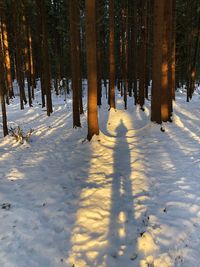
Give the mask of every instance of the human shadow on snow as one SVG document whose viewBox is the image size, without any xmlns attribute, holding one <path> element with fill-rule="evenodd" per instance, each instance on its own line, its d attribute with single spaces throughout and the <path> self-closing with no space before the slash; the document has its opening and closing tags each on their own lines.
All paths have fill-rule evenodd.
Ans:
<svg viewBox="0 0 200 267">
<path fill-rule="evenodd" d="M 110 218 L 110 222 L 107 236 L 108 244 L 106 262 L 106 266 L 115 266 L 114 262 L 120 260 L 120 258 L 126 260 L 130 260 L 131 265 L 131 255 L 133 254 L 135 241 L 133 232 L 135 227 L 134 218 L 133 201 L 133 197 L 131 177 L 132 172 L 131 167 L 131 160 L 130 149 L 126 137 L 128 130 L 124 124 L 122 119 L 119 125 L 116 130 L 116 136 L 120 136 L 120 138 L 116 138 L 116 143 L 114 148 L 113 157 L 113 173 L 111 178 L 112 182 L 111 189 L 111 199 Z"/>
</svg>

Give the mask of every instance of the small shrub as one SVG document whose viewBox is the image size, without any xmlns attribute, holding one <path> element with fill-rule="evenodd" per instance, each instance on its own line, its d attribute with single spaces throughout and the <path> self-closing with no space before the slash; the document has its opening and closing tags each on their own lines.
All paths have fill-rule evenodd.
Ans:
<svg viewBox="0 0 200 267">
<path fill-rule="evenodd" d="M 18 127 L 10 127 L 9 130 L 9 135 L 15 138 L 16 141 L 22 144 L 25 142 L 23 141 L 29 142 L 30 140 L 30 138 L 34 130 L 32 129 L 31 128 L 28 132 L 24 132 L 20 126 L 16 126 Z"/>
</svg>

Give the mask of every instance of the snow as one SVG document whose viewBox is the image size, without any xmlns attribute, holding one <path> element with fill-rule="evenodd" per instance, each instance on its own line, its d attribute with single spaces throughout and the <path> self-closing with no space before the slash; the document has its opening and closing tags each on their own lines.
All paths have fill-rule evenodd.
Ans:
<svg viewBox="0 0 200 267">
<path fill-rule="evenodd" d="M 9 125 L 19 125 L 25 131 L 34 129 L 30 143 L 19 144 L 11 137 L 2 138 L 2 126 L 0 131 L 0 267 L 60 267 L 65 266 L 86 267 L 141 267 L 200 266 L 200 136 L 200 96 L 196 94 L 190 104 L 186 103 L 184 93 L 178 93 L 174 109 L 173 123 L 164 123 L 165 133 L 161 132 L 159 126 L 149 121 L 150 111 L 148 102 L 144 112 L 133 106 L 133 99 L 129 98 L 128 110 L 123 110 L 123 101 L 117 97 L 117 110 L 108 111 L 105 98 L 99 111 L 100 135 L 93 138 L 90 143 L 85 140 L 87 134 L 86 113 L 81 117 L 82 129 L 72 129 L 71 97 L 67 95 L 67 102 L 64 101 L 62 96 L 53 96 L 54 112 L 50 118 L 40 104 L 40 92 L 37 91 L 34 107 L 19 111 L 18 98 L 15 98 L 8 108 L 8 117 Z"/>
</svg>

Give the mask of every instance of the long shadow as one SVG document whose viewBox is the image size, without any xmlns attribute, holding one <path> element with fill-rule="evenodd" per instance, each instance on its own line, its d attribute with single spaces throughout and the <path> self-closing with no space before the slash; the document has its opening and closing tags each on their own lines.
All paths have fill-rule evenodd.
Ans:
<svg viewBox="0 0 200 267">
<path fill-rule="evenodd" d="M 113 160 L 114 158 L 112 179 L 111 196 L 110 223 L 109 226 L 107 240 L 108 238 L 108 246 L 107 259 L 106 266 L 114 266 L 115 259 L 119 264 L 120 257 L 121 260 L 129 258 L 131 263 L 131 253 L 133 253 L 134 248 L 132 247 L 134 243 L 132 233 L 134 229 L 134 225 L 133 196 L 131 178 L 131 159 L 130 150 L 126 138 L 127 129 L 124 124 L 122 120 L 116 130 L 116 133 L 118 137 L 114 149 Z"/>
</svg>

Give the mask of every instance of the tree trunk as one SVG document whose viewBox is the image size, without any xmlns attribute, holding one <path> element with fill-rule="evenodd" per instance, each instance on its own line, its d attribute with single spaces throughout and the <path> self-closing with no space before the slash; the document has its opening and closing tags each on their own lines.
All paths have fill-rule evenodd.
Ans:
<svg viewBox="0 0 200 267">
<path fill-rule="evenodd" d="M 87 65 L 88 87 L 88 133 L 87 138 L 89 141 L 92 139 L 93 135 L 98 135 L 99 133 L 98 117 L 97 110 L 97 51 L 96 44 L 97 46 L 96 33 L 96 0 L 87 0 L 85 1 L 86 13 L 86 45 L 87 61 Z"/>
<path fill-rule="evenodd" d="M 170 66 L 171 62 L 170 57 L 171 53 L 170 49 L 171 35 L 171 29 L 170 25 L 171 21 L 170 19 L 171 11 L 171 0 L 166 1 L 166 0 L 164 2 L 164 20 L 162 26 L 163 24 L 163 31 L 162 52 L 162 63 L 161 67 L 162 71 L 161 86 L 162 93 L 161 91 L 161 120 L 165 122 L 169 120 L 170 116 L 171 116 L 169 106 L 169 100 L 171 99 L 170 92 L 171 88 L 169 88 L 170 84 L 169 76 L 170 70 Z"/>
<path fill-rule="evenodd" d="M 11 65 L 9 49 L 8 38 L 7 29 L 4 16 L 3 14 L 2 21 L 2 28 L 3 42 L 3 46 L 5 62 L 6 73 L 7 83 L 8 91 L 10 99 L 11 98 L 14 96 L 12 81 L 11 69 Z"/>
<path fill-rule="evenodd" d="M 7 118 L 6 113 L 6 109 L 5 96 L 7 92 L 6 83 L 5 84 L 6 79 L 5 66 L 5 60 L 3 52 L 2 33 L 0 29 L 0 101 L 2 112 L 3 131 L 4 136 L 8 135 Z M 1 26 L 1 21 L 0 23 L 0 28 Z"/>
<path fill-rule="evenodd" d="M 138 4 L 137 0 L 135 0 L 133 3 L 133 22 L 132 37 L 133 55 L 133 83 L 134 99 L 134 103 L 135 105 L 138 104 L 138 93 L 137 76 L 137 72 L 138 66 L 137 62 L 138 57 L 137 40 L 137 2 Z"/>
<path fill-rule="evenodd" d="M 176 70 L 176 1 L 172 1 L 172 97 L 174 101 L 175 99 L 176 82 L 175 72 Z"/>
<path fill-rule="evenodd" d="M 24 78 L 24 64 L 23 59 L 24 55 L 23 51 L 24 43 L 24 39 L 22 22 L 23 10 L 23 5 L 21 0 L 14 2 L 14 7 L 13 5 L 14 11 L 13 13 L 15 26 L 14 29 L 14 38 L 16 50 L 16 55 L 15 53 L 16 59 L 16 66 L 17 80 L 19 85 L 20 95 L 20 108 L 23 109 L 24 109 L 24 103 L 26 104 L 27 102 L 25 93 Z"/>
<path fill-rule="evenodd" d="M 24 23 L 25 41 L 25 46 L 24 50 L 25 58 L 25 71 L 27 80 L 28 90 L 28 97 L 29 107 L 32 107 L 31 87 L 31 63 L 30 54 L 29 37 L 29 32 L 28 28 L 29 28 L 27 17 L 24 16 Z"/>
<path fill-rule="evenodd" d="M 102 103 L 101 104 L 102 90 L 102 82 L 101 84 L 102 77 L 102 73 L 101 68 L 102 70 L 102 65 L 101 58 L 102 60 L 101 49 L 101 41 L 103 37 L 102 35 L 101 37 L 101 15 L 102 17 L 101 5 L 99 1 L 97 1 L 96 4 L 96 9 L 97 25 L 96 23 L 97 29 L 97 87 L 97 105 L 100 107 Z"/>
<path fill-rule="evenodd" d="M 71 48 L 71 62 L 72 82 L 73 102 L 73 127 L 81 127 L 80 118 L 80 107 L 79 103 L 80 97 L 81 84 L 80 71 L 80 42 L 79 17 L 79 6 L 76 0 L 70 0 L 70 28 Z"/>
<path fill-rule="evenodd" d="M 154 15 L 153 32 L 154 38 L 153 36 L 154 41 L 153 52 L 153 57 L 152 78 L 152 89 L 151 110 L 151 120 L 160 124 L 161 124 L 162 120 L 161 119 L 161 89 L 162 83 L 161 85 L 162 71 L 162 54 L 163 32 L 163 27 L 162 27 L 164 20 L 164 1 L 156 0 L 154 0 Z"/>
<path fill-rule="evenodd" d="M 109 0 L 109 102 L 110 108 L 115 108 L 115 65 L 114 42 L 114 0 Z"/>
<path fill-rule="evenodd" d="M 145 94 L 146 68 L 146 48 L 147 24 L 147 0 L 141 0 L 140 5 L 140 13 L 141 11 L 140 18 L 141 22 L 140 23 L 140 53 L 139 51 L 140 57 L 140 63 L 139 82 L 139 103 L 142 110 L 145 102 Z"/>
<path fill-rule="evenodd" d="M 42 62 L 42 71 L 43 81 L 42 83 L 44 87 L 44 94 L 46 95 L 47 111 L 47 116 L 51 116 L 50 115 L 53 111 L 52 107 L 51 90 L 50 68 L 49 61 L 49 56 L 48 37 L 47 25 L 46 16 L 46 12 L 45 1 L 43 0 L 36 0 L 37 5 L 41 22 L 41 38 Z"/>
</svg>

